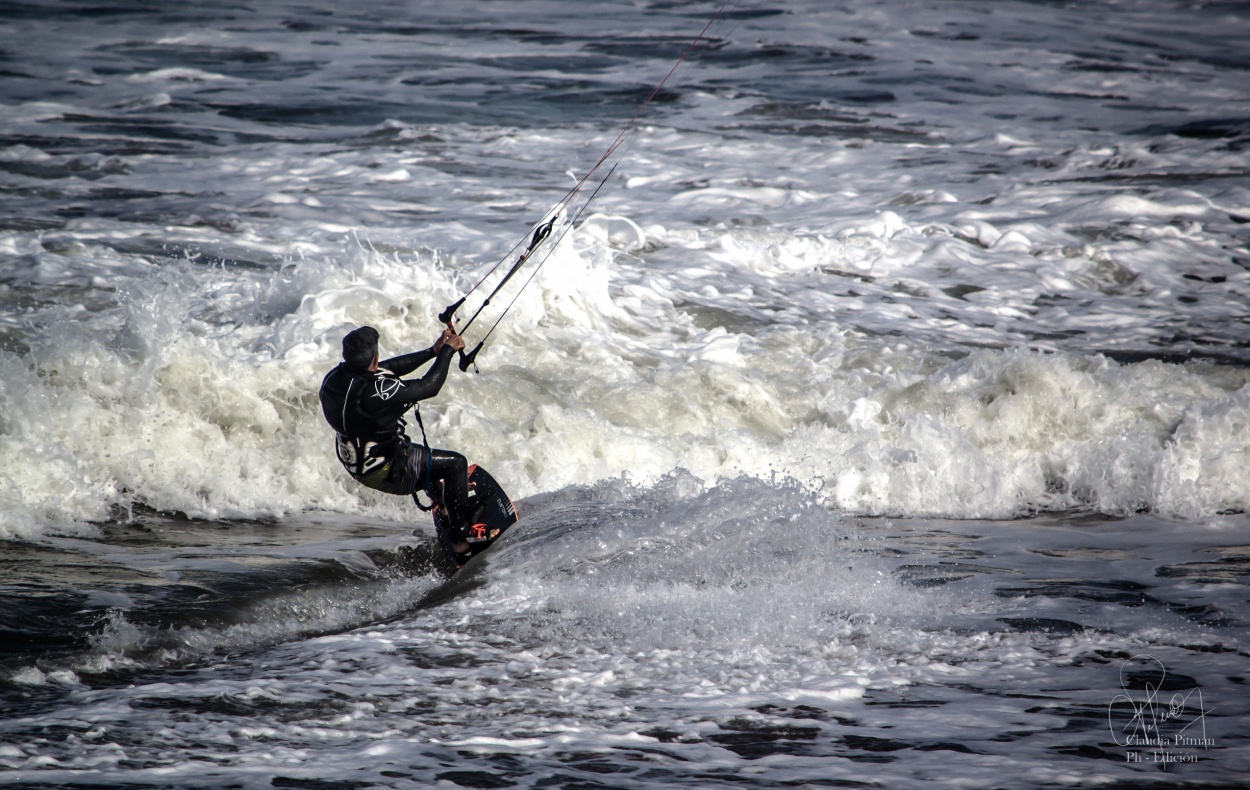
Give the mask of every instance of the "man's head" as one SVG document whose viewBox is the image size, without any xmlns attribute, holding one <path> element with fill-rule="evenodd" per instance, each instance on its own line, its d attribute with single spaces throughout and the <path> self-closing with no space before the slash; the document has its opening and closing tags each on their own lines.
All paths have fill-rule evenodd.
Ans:
<svg viewBox="0 0 1250 790">
<path fill-rule="evenodd" d="M 354 370 L 363 371 L 368 370 L 378 352 L 378 344 L 379 334 L 376 329 L 369 326 L 362 326 L 345 335 L 342 342 L 343 350 L 343 358 L 347 366 Z"/>
</svg>

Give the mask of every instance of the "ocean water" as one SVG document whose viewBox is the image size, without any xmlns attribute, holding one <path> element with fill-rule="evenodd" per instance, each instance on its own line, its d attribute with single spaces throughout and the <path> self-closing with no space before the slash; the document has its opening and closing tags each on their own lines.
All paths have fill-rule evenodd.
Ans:
<svg viewBox="0 0 1250 790">
<path fill-rule="evenodd" d="M 1250 3 L 1131 0 L 1075 3 L 953 0 L 673 2 L 241 0 L 221 3 L 0 2 L 0 787 L 515 787 L 1242 787 L 1250 764 L 1250 48 Z M 515 498 L 523 518 L 487 556 L 450 579 L 438 559 L 429 519 L 405 500 L 360 489 L 339 468 L 315 395 L 346 331 L 365 322 L 380 329 L 384 355 L 426 347 L 439 333 L 437 315 L 501 261 L 619 139 L 622 144 L 570 208 L 547 247 L 465 333 L 475 344 L 514 298 L 471 373 L 456 372 L 422 414 L 431 439 L 487 467 Z M 709 22 L 705 35 L 631 124 L 643 103 Z M 616 169 L 581 215 L 572 216 L 612 164 Z"/>
</svg>

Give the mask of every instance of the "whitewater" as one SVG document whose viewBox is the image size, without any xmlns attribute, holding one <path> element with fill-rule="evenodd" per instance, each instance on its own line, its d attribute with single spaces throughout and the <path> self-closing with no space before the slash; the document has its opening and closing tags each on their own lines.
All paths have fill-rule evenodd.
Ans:
<svg viewBox="0 0 1250 790">
<path fill-rule="evenodd" d="M 9 2 L 0 27 L 0 786 L 149 787 L 899 787 L 1238 786 L 1249 768 L 1250 556 L 1250 88 L 1250 6 L 1232 2 L 764 2 L 720 3 L 390 2 L 355 6 L 281 0 L 206 7 Z M 421 409 L 430 440 L 488 468 L 516 500 L 522 519 L 488 555 L 451 579 L 439 564 L 430 519 L 407 500 L 358 487 L 339 466 L 315 393 L 352 327 L 376 326 L 384 358 L 429 346 L 441 329 L 436 316 L 501 261 L 595 164 L 710 19 L 708 32 L 631 127 L 593 204 L 558 228 L 546 253 L 465 334 L 472 345 L 517 295 L 477 361 Z"/>
</svg>

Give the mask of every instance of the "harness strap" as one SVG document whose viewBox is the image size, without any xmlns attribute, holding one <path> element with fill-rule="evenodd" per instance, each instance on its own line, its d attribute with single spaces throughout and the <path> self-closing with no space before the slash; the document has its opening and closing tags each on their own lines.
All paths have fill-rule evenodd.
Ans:
<svg viewBox="0 0 1250 790">
<path fill-rule="evenodd" d="M 424 512 L 431 512 L 437 505 L 432 500 L 430 505 L 426 505 L 421 502 L 418 496 L 419 492 L 413 492 L 411 495 L 415 505 Z"/>
<path fill-rule="evenodd" d="M 432 454 L 420 412 L 419 404 L 414 404 L 413 415 L 420 429 L 423 441 L 425 466 L 425 473 L 423 483 L 420 489 L 428 491 L 432 483 Z M 427 509 L 421 506 L 418 501 L 418 506 Z"/>
</svg>

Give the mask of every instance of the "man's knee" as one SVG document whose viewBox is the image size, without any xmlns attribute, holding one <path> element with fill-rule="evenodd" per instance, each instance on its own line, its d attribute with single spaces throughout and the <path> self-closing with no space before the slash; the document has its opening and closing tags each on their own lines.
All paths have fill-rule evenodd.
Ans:
<svg viewBox="0 0 1250 790">
<path fill-rule="evenodd" d="M 443 477 L 448 474 L 463 473 L 467 471 L 467 459 L 460 453 L 453 451 L 437 449 L 430 449 L 431 465 L 435 473 L 434 477 Z"/>
</svg>

